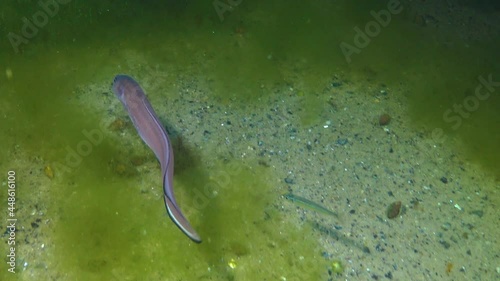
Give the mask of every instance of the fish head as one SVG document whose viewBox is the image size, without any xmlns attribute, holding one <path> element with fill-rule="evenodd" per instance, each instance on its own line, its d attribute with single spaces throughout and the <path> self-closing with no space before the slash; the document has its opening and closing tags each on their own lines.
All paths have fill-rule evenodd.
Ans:
<svg viewBox="0 0 500 281">
<path fill-rule="evenodd" d="M 125 75 L 117 75 L 114 79 L 112 87 L 112 89 L 115 94 L 121 102 L 125 105 L 127 105 L 127 93 L 134 93 L 136 88 L 140 87 L 134 79 L 129 76 Z"/>
</svg>

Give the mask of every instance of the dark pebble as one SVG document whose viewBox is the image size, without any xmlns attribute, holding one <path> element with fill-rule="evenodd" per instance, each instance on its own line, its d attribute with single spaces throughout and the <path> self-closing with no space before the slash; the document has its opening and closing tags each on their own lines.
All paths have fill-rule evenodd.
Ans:
<svg viewBox="0 0 500 281">
<path fill-rule="evenodd" d="M 351 214 L 355 214 L 355 210 L 353 209 L 348 212 Z"/>
<path fill-rule="evenodd" d="M 485 214 L 484 213 L 482 210 L 473 210 L 475 211 L 471 211 L 470 214 L 476 215 L 480 218 L 483 218 L 481 217 Z"/>
<path fill-rule="evenodd" d="M 396 218 L 399 214 L 401 209 L 401 201 L 396 201 L 389 205 L 388 209 L 387 210 L 387 217 L 390 219 Z"/>
<path fill-rule="evenodd" d="M 441 227 L 442 229 L 446 231 L 450 229 L 451 228 L 451 224 L 448 222 L 446 222 L 442 224 Z"/>
<path fill-rule="evenodd" d="M 346 145 L 348 142 L 349 141 L 345 138 L 340 138 L 342 139 L 337 139 L 336 142 L 336 144 L 341 145 Z"/>
<path fill-rule="evenodd" d="M 442 177 L 440 178 L 441 182 L 446 183 L 444 184 L 448 183 L 448 179 L 446 177 Z"/>
<path fill-rule="evenodd" d="M 391 116 L 388 114 L 385 113 L 383 114 L 379 117 L 379 124 L 382 126 L 389 124 L 390 120 L 391 120 Z"/>
<path fill-rule="evenodd" d="M 440 240 L 439 243 L 446 249 L 450 248 L 451 244 L 450 246 L 450 243 L 444 240 Z"/>
<path fill-rule="evenodd" d="M 379 252 L 383 252 L 385 251 L 385 247 L 384 249 L 381 244 L 377 244 L 375 247 L 375 250 Z"/>
<path fill-rule="evenodd" d="M 270 164 L 263 160 L 260 160 L 259 159 L 258 164 L 267 168 L 268 167 L 270 167 Z"/>
</svg>

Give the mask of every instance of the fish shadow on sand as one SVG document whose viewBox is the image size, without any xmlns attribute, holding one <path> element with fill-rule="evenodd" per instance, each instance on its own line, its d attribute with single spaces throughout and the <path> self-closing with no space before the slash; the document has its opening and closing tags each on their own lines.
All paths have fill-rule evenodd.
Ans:
<svg viewBox="0 0 500 281">
<path fill-rule="evenodd" d="M 167 132 L 170 137 L 172 142 L 172 146 L 174 153 L 174 175 L 178 175 L 183 174 L 189 170 L 193 168 L 199 167 L 200 163 L 201 163 L 199 157 L 196 157 L 191 148 L 187 144 L 183 135 L 179 131 L 175 129 L 163 120 L 161 120 L 162 124 L 167 124 L 167 126 L 164 126 Z"/>
<path fill-rule="evenodd" d="M 321 232 L 322 233 L 327 235 L 339 241 L 349 247 L 357 248 L 365 253 L 371 253 L 369 248 L 365 245 L 359 242 L 347 237 L 338 231 L 332 228 L 322 224 L 316 222 L 312 224 L 313 228 Z"/>
</svg>

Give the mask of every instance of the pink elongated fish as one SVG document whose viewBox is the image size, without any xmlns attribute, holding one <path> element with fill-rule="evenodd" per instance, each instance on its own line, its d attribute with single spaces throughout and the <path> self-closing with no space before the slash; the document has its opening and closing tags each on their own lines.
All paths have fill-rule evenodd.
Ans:
<svg viewBox="0 0 500 281">
<path fill-rule="evenodd" d="M 176 201 L 173 191 L 173 181 L 174 157 L 171 143 L 166 131 L 160 122 L 145 94 L 138 83 L 132 78 L 126 75 L 117 75 L 114 79 L 112 89 L 127 111 L 138 133 L 142 139 L 153 151 L 160 163 L 163 179 L 164 199 L 167 211 L 170 217 L 177 226 L 191 239 L 195 242 L 200 243 L 201 239 L 197 233 L 182 213 Z"/>
</svg>

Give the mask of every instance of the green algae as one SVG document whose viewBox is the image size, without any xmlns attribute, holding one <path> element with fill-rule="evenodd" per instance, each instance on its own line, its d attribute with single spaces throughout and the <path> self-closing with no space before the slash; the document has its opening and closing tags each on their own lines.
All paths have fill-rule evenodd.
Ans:
<svg viewBox="0 0 500 281">
<path fill-rule="evenodd" d="M 57 63 L 67 64 L 64 59 L 49 56 L 39 64 L 44 66 L 44 70 L 32 68 L 30 73 L 19 70 L 30 66 L 13 66 L 14 80 L 11 86 L 23 96 L 11 96 L 10 101 L 17 101 L 26 111 L 19 112 L 11 108 L 12 119 L 25 120 L 36 120 L 35 126 L 21 128 L 17 133 L 44 137 L 40 138 L 32 137 L 21 142 L 27 150 L 42 155 L 52 166 L 56 173 L 50 192 L 39 197 L 40 203 L 49 206 L 46 217 L 50 219 L 51 230 L 44 242 L 51 255 L 42 262 L 47 265 L 47 276 L 64 274 L 68 279 L 106 280 L 115 279 L 163 279 L 167 276 L 173 279 L 188 279 L 245 280 L 256 277 L 260 279 L 277 279 L 282 276 L 297 276 L 305 280 L 317 280 L 326 273 L 327 266 L 314 239 L 303 240 L 310 236 L 311 227 L 300 228 L 288 222 L 282 213 L 271 207 L 278 195 L 271 193 L 272 187 L 267 184 L 265 170 L 237 163 L 228 168 L 221 159 L 210 172 L 200 167 L 193 151 L 178 148 L 175 185 L 181 207 L 204 240 L 201 245 L 195 245 L 180 232 L 167 216 L 161 196 L 160 170 L 155 168 L 145 175 L 136 173 L 125 176 L 115 172 L 108 162 L 113 159 L 121 159 L 129 147 L 118 145 L 108 136 L 92 147 L 90 152 L 78 161 L 68 161 L 68 149 L 75 151 L 82 141 L 89 141 L 82 131 L 103 130 L 97 118 L 86 115 L 69 104 L 67 95 L 73 91 L 75 84 L 85 83 L 85 77 L 65 79 L 65 72 L 57 73 Z M 41 86 L 35 91 L 21 81 L 31 81 Z M 48 128 L 55 128 L 60 132 L 47 135 Z M 36 76 L 45 71 L 50 79 Z M 237 262 L 234 268 L 229 267 L 230 260 Z M 141 152 L 149 153 L 148 149 L 140 148 Z M 42 261 L 31 261 L 36 265 Z"/>
<path fill-rule="evenodd" d="M 412 90 L 413 94 L 409 95 L 409 112 L 416 126 L 422 126 L 429 129 L 427 136 L 431 145 L 446 146 L 453 146 L 457 145 L 456 149 L 467 155 L 468 159 L 478 163 L 487 171 L 493 174 L 498 178 L 500 174 L 498 167 L 498 156 L 490 151 L 495 151 L 500 139 L 500 135 L 494 124 L 498 124 L 500 120 L 500 114 L 497 109 L 500 100 L 496 94 L 500 89 L 497 84 L 500 76 L 500 70 L 494 64 L 495 59 L 490 59 L 490 54 L 495 51 L 493 46 L 498 46 L 498 40 L 479 43 L 473 46 L 455 46 L 451 48 L 443 48 L 436 51 L 447 64 L 434 63 L 422 65 L 417 64 L 413 65 L 414 71 L 426 71 L 435 74 L 427 76 L 425 84 L 418 79 L 412 79 L 408 81 Z M 484 81 L 494 81 L 486 88 Z M 456 37 L 450 40 L 458 40 Z"/>
<path fill-rule="evenodd" d="M 264 168 L 246 166 L 242 163 L 232 162 L 228 164 L 220 164 L 208 171 L 197 165 L 175 177 L 175 185 L 181 207 L 204 240 L 200 245 L 194 244 L 182 234 L 166 215 L 162 200 L 155 192 L 141 196 L 141 187 L 129 179 L 111 178 L 104 182 L 99 179 L 78 179 L 79 185 L 66 199 L 59 198 L 61 217 L 54 232 L 54 243 L 57 248 L 57 256 L 64 256 L 57 267 L 58 271 L 67 272 L 68 276 L 77 276 L 103 280 L 111 278 L 137 279 L 142 278 L 160 278 L 165 275 L 170 278 L 195 280 L 204 278 L 222 280 L 276 279 L 293 276 L 302 280 L 318 280 L 327 272 L 327 262 L 321 255 L 315 240 L 307 233 L 312 229 L 308 227 L 300 229 L 291 223 L 271 204 L 276 198 L 266 180 Z M 230 266 L 230 261 L 234 262 L 235 266 Z"/>
</svg>

